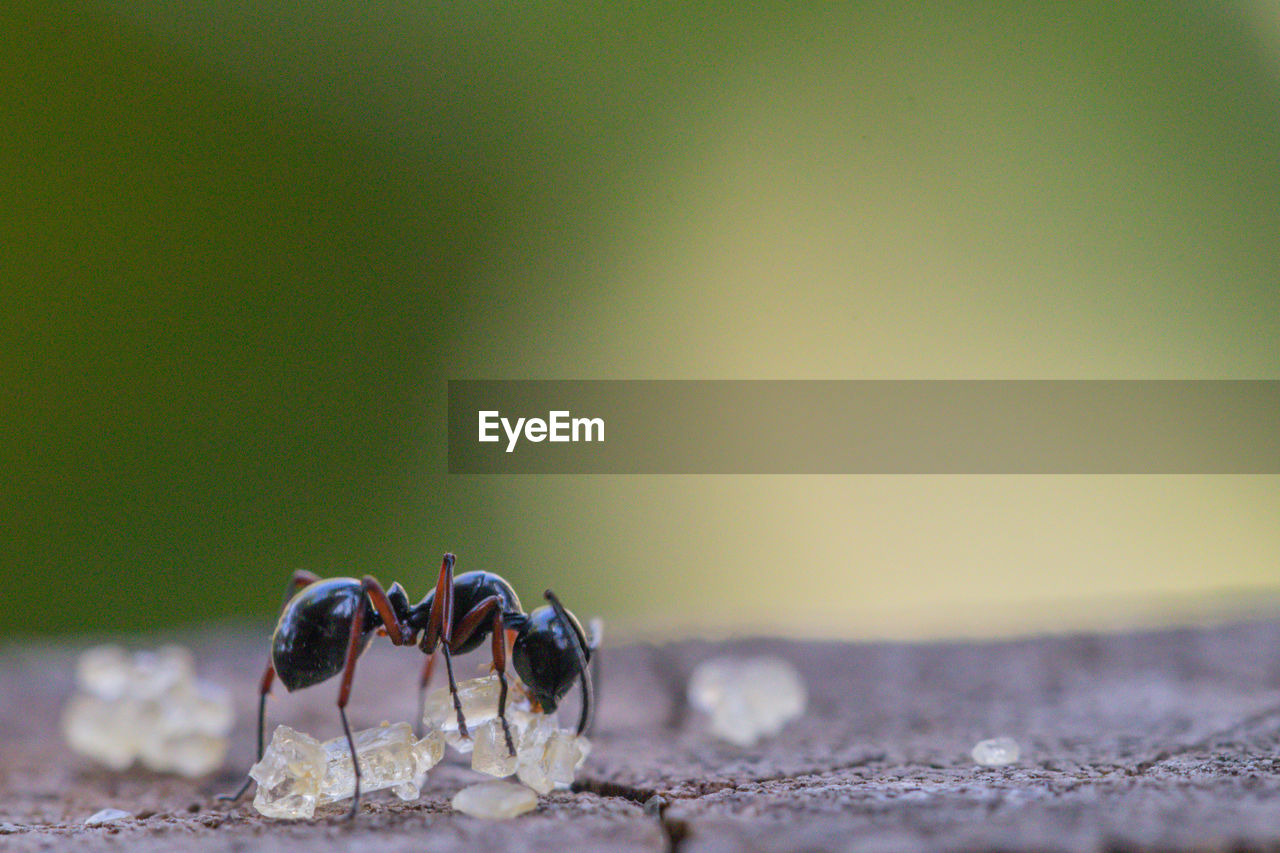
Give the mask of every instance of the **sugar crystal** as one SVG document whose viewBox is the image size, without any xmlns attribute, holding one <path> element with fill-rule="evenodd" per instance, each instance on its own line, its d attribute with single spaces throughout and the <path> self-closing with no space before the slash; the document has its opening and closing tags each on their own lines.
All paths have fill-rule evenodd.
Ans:
<svg viewBox="0 0 1280 853">
<path fill-rule="evenodd" d="M 190 777 L 203 775 L 221 766 L 227 750 L 227 735 L 235 722 L 229 696 L 225 690 L 213 684 L 185 681 L 171 688 L 162 701 L 147 702 L 141 716 L 146 733 L 138 743 L 138 759 L 150 769 L 159 772 L 173 772 Z"/>
<path fill-rule="evenodd" d="M 276 818 L 309 818 L 313 816 L 320 794 L 320 784 L 326 770 L 327 755 L 324 747 L 316 738 L 283 725 L 276 728 L 271 741 L 261 760 L 250 769 L 249 774 L 258 784 L 253 805 L 264 816 Z"/>
<path fill-rule="evenodd" d="M 72 750 L 86 756 L 113 770 L 125 770 L 132 764 L 138 754 L 140 730 L 136 724 L 141 716 L 141 703 L 131 699 L 109 700 L 89 694 L 82 693 L 73 696 L 63 711 L 62 726 L 65 739 Z"/>
<path fill-rule="evenodd" d="M 540 794 L 544 795 L 554 790 L 556 786 L 551 781 L 547 773 L 545 765 L 539 760 L 519 763 L 516 774 L 519 782 Z"/>
<path fill-rule="evenodd" d="M 571 787 L 577 769 L 584 763 L 590 751 L 590 743 L 585 737 L 577 736 L 570 732 L 556 729 L 537 747 L 522 748 L 517 775 L 520 781 L 540 794 L 545 794 L 557 788 L 564 789 Z"/>
<path fill-rule="evenodd" d="M 501 780 L 494 780 L 473 785 L 461 790 L 452 798 L 451 805 L 455 810 L 474 817 L 490 819 L 508 819 L 537 808 L 537 796 L 534 791 L 522 785 Z"/>
<path fill-rule="evenodd" d="M 202 776 L 221 766 L 227 753 L 227 739 L 222 736 L 214 736 L 198 733 L 188 733 L 163 741 L 145 741 L 139 757 L 142 763 L 149 768 L 158 772 L 171 772 L 191 778 Z"/>
<path fill-rule="evenodd" d="M 218 686 L 196 681 L 191 653 L 181 647 L 168 646 L 155 651 L 130 654 L 115 645 L 88 649 L 77 662 L 77 693 L 63 710 L 62 725 L 64 736 L 72 749 L 112 769 L 123 770 L 138 759 L 151 770 L 197 777 L 221 767 L 227 748 L 227 737 L 234 723 L 230 696 Z"/>
<path fill-rule="evenodd" d="M 786 723 L 803 713 L 807 700 L 806 688 L 799 674 L 791 664 L 774 656 L 742 659 L 724 657 L 703 661 L 693 672 L 688 687 L 688 700 L 694 708 L 711 714 L 711 732 L 718 737 L 743 747 L 754 745 L 763 737 L 776 735 Z"/>
<path fill-rule="evenodd" d="M 191 653 L 184 647 L 169 645 L 154 651 L 141 651 L 134 653 L 127 691 L 130 695 L 144 699 L 158 699 L 181 685 L 189 684 L 195 677 L 194 663 Z"/>
<path fill-rule="evenodd" d="M 520 730 L 517 742 L 521 762 L 525 762 L 541 755 L 546 743 L 552 735 L 559 731 L 555 714 L 534 714 Z"/>
<path fill-rule="evenodd" d="M 474 770 L 502 778 L 516 774 L 520 780 L 539 793 L 546 793 L 558 787 L 566 787 L 572 783 L 575 771 L 585 759 L 589 746 L 585 738 L 576 738 L 558 728 L 555 714 L 533 713 L 528 697 L 517 680 L 512 678 L 505 712 L 516 755 L 510 753 L 497 712 L 501 684 L 496 674 L 458 683 L 458 692 L 471 738 L 464 739 L 458 733 L 456 713 L 448 687 L 442 687 L 430 693 L 424 704 L 424 725 L 442 730 L 447 743 L 459 753 L 471 753 L 471 765 Z"/>
<path fill-rule="evenodd" d="M 575 736 L 567 732 L 561 731 L 555 733 L 548 741 L 545 747 L 543 759 L 547 767 L 548 776 L 554 785 L 567 788 L 572 784 L 576 770 L 585 762 L 590 750 L 590 744 L 585 737 Z"/>
<path fill-rule="evenodd" d="M 401 722 L 357 732 L 353 735 L 360 764 L 362 793 L 391 788 L 402 799 L 416 799 L 429 769 L 443 756 L 443 741 L 439 733 L 434 731 L 420 742 L 414 738 L 412 729 L 408 723 Z M 350 798 L 354 793 L 355 780 L 348 741 L 343 736 L 325 742 L 326 770 L 320 785 L 319 803 L 324 804 Z"/>
<path fill-rule="evenodd" d="M 518 756 L 509 750 L 501 721 L 495 717 L 477 726 L 472 732 L 473 736 L 472 768 L 477 771 L 498 777 L 510 776 L 517 771 Z M 519 745 L 521 732 L 513 729 L 512 734 L 513 745 Z"/>
<path fill-rule="evenodd" d="M 1020 751 L 1018 743 L 1010 737 L 999 737 L 978 742 L 971 751 L 971 756 L 975 763 L 984 766 L 1004 766 L 1016 763 L 1019 759 Z"/>
<path fill-rule="evenodd" d="M 438 730 L 431 730 L 425 734 L 423 738 L 414 743 L 413 748 L 415 759 L 417 763 L 417 773 L 421 776 L 425 776 L 426 772 L 442 760 L 445 750 L 445 740 L 443 734 Z"/>
<path fill-rule="evenodd" d="M 539 715 L 523 733 L 519 746 L 517 776 L 520 781 L 540 794 L 549 793 L 556 786 L 547 778 L 547 770 L 544 758 L 547 741 L 559 730 L 553 717 L 546 715 Z"/>
<path fill-rule="evenodd" d="M 261 813 L 272 818 L 312 818 L 317 806 L 353 797 L 355 781 L 349 743 L 344 735 L 322 743 L 310 736 L 282 725 L 277 727 L 262 760 L 250 770 L 250 776 L 259 783 L 253 806 Z M 444 740 L 440 732 L 433 730 L 420 740 L 415 739 L 409 723 L 399 722 L 353 733 L 360 765 L 362 793 L 389 788 L 402 800 L 416 799 L 429 771 L 444 755 Z"/>
<path fill-rule="evenodd" d="M 192 729 L 208 733 L 230 732 L 234 725 L 234 713 L 230 695 L 224 687 L 205 681 L 189 681 L 173 689 L 171 696 L 175 701 L 165 705 L 169 726 L 173 729 Z"/>
<path fill-rule="evenodd" d="M 132 662 L 127 652 L 121 647 L 114 645 L 103 645 L 86 650 L 78 659 L 76 670 L 76 682 L 82 692 L 107 700 L 119 698 L 127 692 L 131 678 Z"/>
<path fill-rule="evenodd" d="M 468 729 L 496 716 L 500 692 L 500 682 L 496 675 L 457 682 L 458 696 Z M 449 689 L 446 685 L 429 693 L 424 704 L 424 723 L 429 727 L 436 727 L 446 733 L 457 731 L 456 709 Z"/>
<path fill-rule="evenodd" d="M 469 734 L 473 735 L 487 721 L 496 720 L 501 687 L 498 675 L 492 675 L 458 682 L 458 692 Z M 445 686 L 431 692 L 425 700 L 423 722 L 425 729 L 437 728 L 442 731 L 448 745 L 463 754 L 471 752 L 475 745 L 473 739 L 461 737 L 458 730 L 456 712 L 449 689 Z M 512 686 L 509 690 L 505 712 L 514 740 L 540 715 L 534 714 L 528 700 L 521 690 L 516 689 L 512 678 Z M 481 762 L 488 764 L 487 758 Z"/>
</svg>

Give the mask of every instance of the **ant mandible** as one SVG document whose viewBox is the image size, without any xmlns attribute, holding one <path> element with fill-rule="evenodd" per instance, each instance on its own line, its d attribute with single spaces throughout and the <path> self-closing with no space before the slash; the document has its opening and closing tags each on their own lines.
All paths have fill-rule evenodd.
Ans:
<svg viewBox="0 0 1280 853">
<path fill-rule="evenodd" d="M 516 753 L 505 714 L 508 686 L 506 676 L 506 631 L 515 633 L 510 659 L 539 709 L 551 713 L 576 680 L 581 682 L 582 698 L 577 733 L 581 735 L 590 727 L 594 698 L 590 662 L 593 650 L 576 618 L 566 610 L 551 590 L 544 592 L 549 604 L 526 614 L 509 582 L 491 572 L 473 571 L 454 576 L 455 555 L 445 553 L 435 589 L 414 606 L 401 585 L 395 582 L 386 592 L 374 577 L 322 579 L 309 571 L 295 571 L 272 639 L 270 659 L 260 681 L 257 731 L 258 761 L 264 753 L 265 702 L 277 675 L 289 692 L 313 685 L 342 673 L 337 705 L 353 760 L 355 787 L 349 819 L 359 808 L 361 771 L 345 710 L 358 658 L 377 632 L 386 635 L 395 646 L 418 645 L 427 656 L 419 681 L 418 719 L 422 718 L 423 700 L 439 649 L 443 652 L 460 735 L 468 734 L 452 666 L 452 655 L 471 651 L 491 636 L 493 667 L 500 681 L 498 715 L 510 754 Z M 249 778 L 237 792 L 221 799 L 238 800 L 253 781 Z"/>
</svg>

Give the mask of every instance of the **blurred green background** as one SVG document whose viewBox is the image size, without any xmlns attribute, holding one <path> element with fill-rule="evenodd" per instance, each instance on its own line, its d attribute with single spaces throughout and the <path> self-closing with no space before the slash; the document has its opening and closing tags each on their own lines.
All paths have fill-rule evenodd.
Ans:
<svg viewBox="0 0 1280 853">
<path fill-rule="evenodd" d="M 531 604 L 549 584 L 581 615 L 601 614 L 625 632 L 780 630 L 848 636 L 982 634 L 1187 620 L 1238 607 L 1279 610 L 1280 477 L 450 477 L 445 474 L 445 381 L 449 378 L 1280 378 L 1280 4 L 1056 4 L 600 4 L 54 1 L 0 5 L 0 523 L 6 635 L 136 630 L 244 616 L 268 620 L 291 569 L 375 575 L 425 594 L 445 549 L 457 551 L 460 568 L 503 572 Z"/>
</svg>

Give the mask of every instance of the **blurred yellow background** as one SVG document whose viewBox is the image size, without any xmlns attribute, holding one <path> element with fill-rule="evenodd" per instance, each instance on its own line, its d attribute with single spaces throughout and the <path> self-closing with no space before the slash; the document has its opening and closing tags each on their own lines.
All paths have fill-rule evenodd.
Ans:
<svg viewBox="0 0 1280 853">
<path fill-rule="evenodd" d="M 1280 612 L 1280 481 L 1277 477 L 448 477 L 445 472 L 445 380 L 455 378 L 1280 378 L 1280 8 L 1274 4 L 717 4 L 262 3 L 98 1 L 8 5 L 0 10 L 0 309 L 0 563 L 7 581 L 0 633 L 123 632 L 241 616 L 268 619 L 290 570 L 375 575 L 425 594 L 444 551 L 511 578 L 530 606 L 550 584 L 580 616 L 599 613 L 626 632 L 780 631 L 847 636 L 987 634 L 1190 620 L 1243 611 Z"/>
</svg>

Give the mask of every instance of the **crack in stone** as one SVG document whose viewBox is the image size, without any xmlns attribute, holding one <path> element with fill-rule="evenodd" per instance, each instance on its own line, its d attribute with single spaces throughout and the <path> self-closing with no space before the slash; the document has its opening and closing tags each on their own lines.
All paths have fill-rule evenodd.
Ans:
<svg viewBox="0 0 1280 853">
<path fill-rule="evenodd" d="M 665 853 L 677 853 L 684 841 L 691 833 L 691 827 L 687 821 L 667 816 L 668 801 L 653 789 L 627 785 L 596 779 L 579 779 L 572 784 L 573 792 L 590 792 L 601 796 L 622 798 L 640 804 L 644 809 L 646 814 L 656 818 L 663 836 Z"/>
<path fill-rule="evenodd" d="M 667 817 L 663 814 L 659 819 L 666 843 L 667 853 L 677 853 L 685 840 L 691 835 L 691 825 L 686 821 Z"/>
<path fill-rule="evenodd" d="M 599 779 L 583 778 L 574 781 L 571 788 L 575 793 L 584 791 L 607 797 L 616 797 L 626 799 L 642 805 L 659 792 L 654 789 L 632 786 Z"/>
<path fill-rule="evenodd" d="M 668 787 L 661 791 L 653 787 L 629 785 L 596 778 L 580 778 L 571 785 L 574 792 L 590 792 L 599 796 L 620 798 L 642 805 L 646 814 L 656 817 L 664 839 L 664 850 L 668 853 L 677 853 L 693 832 L 691 821 L 667 815 L 670 801 L 693 802 L 705 796 L 727 790 L 737 791 L 749 786 L 781 781 L 799 781 L 870 765 L 885 760 L 885 754 L 877 754 L 846 763 L 795 773 L 778 774 L 748 779 L 738 782 L 713 782 L 693 780 Z"/>
<path fill-rule="evenodd" d="M 886 754 L 879 753 L 839 764 L 793 772 L 754 777 L 738 781 L 716 781 L 688 780 L 661 788 L 629 785 L 601 779 L 587 777 L 576 780 L 571 787 L 574 792 L 585 791 L 602 796 L 622 798 L 643 805 L 658 795 L 678 800 L 694 800 L 706 795 L 728 790 L 738 790 L 747 786 L 782 781 L 797 781 L 842 772 L 861 767 L 869 766 L 885 760 Z"/>
</svg>

